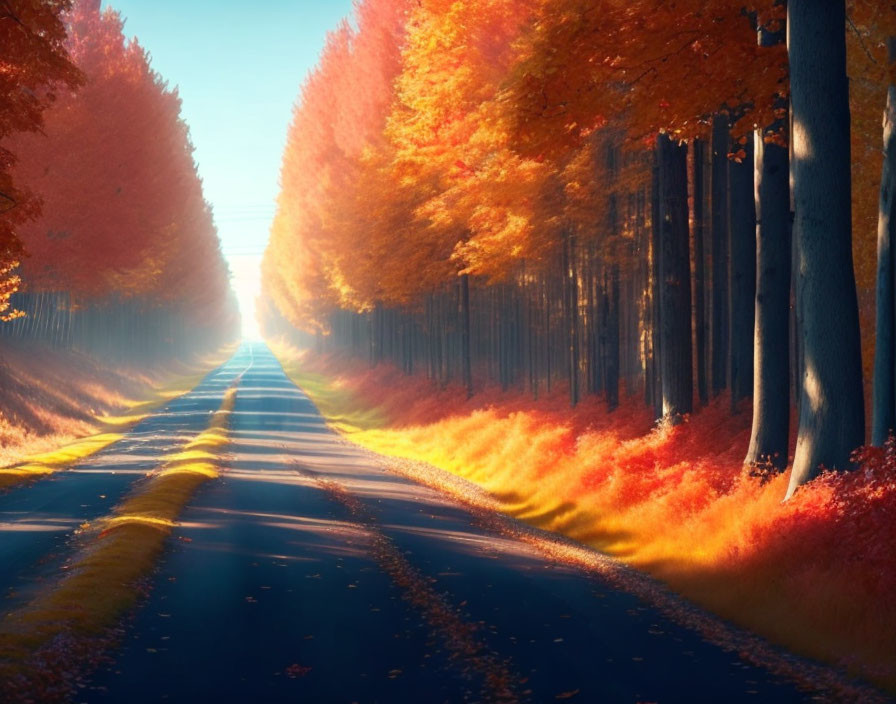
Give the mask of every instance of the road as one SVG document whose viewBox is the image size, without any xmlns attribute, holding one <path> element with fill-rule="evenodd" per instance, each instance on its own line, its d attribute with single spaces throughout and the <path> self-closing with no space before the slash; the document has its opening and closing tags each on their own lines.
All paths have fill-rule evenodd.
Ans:
<svg viewBox="0 0 896 704">
<path fill-rule="evenodd" d="M 650 606 L 580 570 L 549 561 L 528 544 L 487 532 L 471 512 L 435 491 L 385 471 L 330 430 L 308 398 L 290 382 L 267 347 L 258 344 L 248 352 L 255 359 L 240 383 L 232 423 L 232 457 L 223 478 L 203 489 L 183 516 L 183 523 L 156 576 L 150 596 L 126 628 L 126 640 L 110 666 L 96 674 L 81 699 L 90 702 L 460 702 L 794 702 L 811 700 L 811 694 L 744 662 L 668 620 Z"/>
<path fill-rule="evenodd" d="M 67 471 L 57 473 L 32 485 L 19 487 L 0 495 L 0 596 L 3 609 L 7 611 L 33 590 L 34 585 L 52 574 L 64 559 L 74 531 L 79 525 L 105 515 L 127 492 L 135 481 L 157 466 L 161 457 L 207 427 L 209 415 L 219 408 L 226 390 L 240 372 L 248 366 L 250 350 L 242 349 L 225 364 L 211 372 L 189 393 L 174 399 L 157 412 L 138 423 L 124 438 L 75 465 Z"/>
</svg>

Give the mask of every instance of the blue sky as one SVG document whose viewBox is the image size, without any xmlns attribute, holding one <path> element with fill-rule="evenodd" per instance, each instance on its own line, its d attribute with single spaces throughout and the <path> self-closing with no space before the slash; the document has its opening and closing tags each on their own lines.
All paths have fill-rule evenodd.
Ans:
<svg viewBox="0 0 896 704">
<path fill-rule="evenodd" d="M 328 31 L 351 12 L 351 0 L 270 0 L 259 4 L 226 0 L 114 0 L 103 4 L 119 11 L 125 20 L 125 36 L 134 37 L 151 53 L 153 68 L 178 89 L 183 102 L 183 116 L 189 126 L 206 197 L 213 206 L 223 249 L 234 272 L 234 284 L 246 313 L 257 286 L 257 263 L 265 245 L 278 187 L 280 161 L 293 105 L 306 75 L 316 62 Z"/>
</svg>

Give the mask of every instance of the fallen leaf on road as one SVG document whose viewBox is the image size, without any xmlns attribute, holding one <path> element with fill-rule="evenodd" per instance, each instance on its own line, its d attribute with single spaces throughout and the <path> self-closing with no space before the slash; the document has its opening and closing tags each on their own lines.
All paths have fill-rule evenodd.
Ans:
<svg viewBox="0 0 896 704">
<path fill-rule="evenodd" d="M 286 674 L 289 678 L 293 679 L 304 676 L 313 669 L 310 667 L 301 666 L 300 664 L 294 663 L 285 669 Z"/>
<path fill-rule="evenodd" d="M 555 699 L 560 700 L 565 700 L 570 699 L 574 697 L 580 693 L 580 689 L 573 690 L 561 693 L 555 696 Z"/>
</svg>

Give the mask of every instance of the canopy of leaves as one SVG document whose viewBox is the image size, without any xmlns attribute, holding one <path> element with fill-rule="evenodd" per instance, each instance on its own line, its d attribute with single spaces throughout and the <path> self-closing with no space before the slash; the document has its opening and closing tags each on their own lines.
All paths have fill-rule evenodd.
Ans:
<svg viewBox="0 0 896 704">
<path fill-rule="evenodd" d="M 68 291 L 79 301 L 110 297 L 141 297 L 156 304 L 194 310 L 199 321 L 224 314 L 228 304 L 229 272 L 220 251 L 210 208 L 204 200 L 187 128 L 180 116 L 180 99 L 150 67 L 147 54 L 137 42 L 124 40 L 121 17 L 109 9 L 101 13 L 99 0 L 81 0 L 67 17 L 68 36 L 64 45 L 86 80 L 77 91 L 60 89 L 53 104 L 45 111 L 41 133 L 16 133 L 6 144 L 19 158 L 12 172 L 16 180 L 43 198 L 41 216 L 20 224 L 17 231 L 29 255 L 22 268 L 30 290 Z"/>
<path fill-rule="evenodd" d="M 24 251 L 16 230 L 39 213 L 39 200 L 14 180 L 12 172 L 17 157 L 6 143 L 6 138 L 14 133 L 41 129 L 43 112 L 53 103 L 56 89 L 77 86 L 81 80 L 81 75 L 70 59 L 65 46 L 66 32 L 62 14 L 71 7 L 71 0 L 1 0 L 0 5 L 0 314 L 8 309 L 10 295 L 18 289 L 19 280 L 15 272 Z"/>
<path fill-rule="evenodd" d="M 364 311 L 378 305 L 414 307 L 464 273 L 492 283 L 556 264 L 558 247 L 569 234 L 591 244 L 603 258 L 632 263 L 630 214 L 619 204 L 646 187 L 650 174 L 650 150 L 659 131 L 684 140 L 707 137 L 713 114 L 728 114 L 735 138 L 773 124 L 789 91 L 785 47 L 759 45 L 756 29 L 783 30 L 784 10 L 776 0 L 746 3 L 723 0 L 429 0 L 365 0 L 356 6 L 356 22 L 334 31 L 316 70 L 307 80 L 296 108 L 283 163 L 281 196 L 265 265 L 268 306 L 301 327 L 323 329 L 327 312 L 337 307 Z M 851 46 L 855 153 L 879 159 L 879 122 L 888 71 L 882 44 L 896 20 L 891 3 L 852 0 L 848 33 Z M 862 226 L 873 273 L 873 226 L 879 169 L 869 168 L 856 211 L 869 221 Z M 786 134 L 767 134 L 767 139 L 786 139 Z"/>
</svg>

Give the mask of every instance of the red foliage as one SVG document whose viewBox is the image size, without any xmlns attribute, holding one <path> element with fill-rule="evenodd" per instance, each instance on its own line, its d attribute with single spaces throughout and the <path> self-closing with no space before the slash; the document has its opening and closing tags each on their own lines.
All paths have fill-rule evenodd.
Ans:
<svg viewBox="0 0 896 704">
<path fill-rule="evenodd" d="M 228 273 L 220 251 L 209 207 L 204 200 L 186 125 L 180 118 L 180 99 L 150 67 L 148 55 L 136 41 L 125 42 L 120 16 L 111 10 L 101 12 L 99 0 L 79 1 L 67 19 L 69 33 L 67 47 L 87 81 L 78 92 L 64 91 L 45 115 L 43 133 L 17 135 L 8 145 L 19 157 L 15 178 L 43 198 L 42 216 L 20 227 L 19 233 L 30 255 L 23 267 L 27 284 L 34 290 L 69 291 L 77 301 L 112 296 L 145 298 L 166 306 L 174 304 L 196 311 L 199 320 L 222 315 L 227 303 Z"/>
<path fill-rule="evenodd" d="M 0 6 L 0 122 L 0 142 L 14 133 L 37 130 L 43 125 L 42 116 L 54 99 L 53 87 L 76 86 L 81 78 L 66 51 L 64 44 L 66 34 L 61 15 L 71 6 L 71 0 L 50 0 L 43 2 L 28 2 L 20 0 L 8 0 Z M 36 216 L 39 212 L 39 200 L 14 178 L 12 171 L 17 159 L 15 150 L 5 143 L 0 148 L 0 314 L 7 310 L 10 296 L 18 289 L 19 279 L 14 273 L 23 254 L 23 248 L 16 229 Z"/>
</svg>

